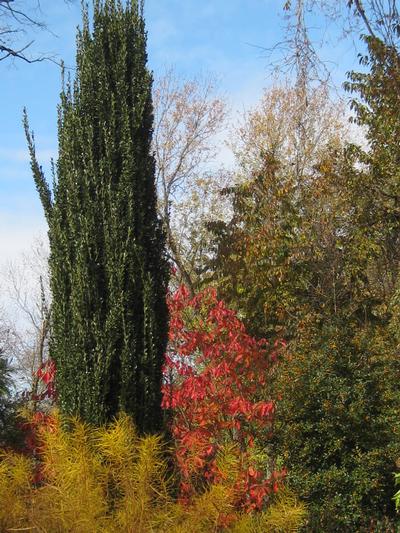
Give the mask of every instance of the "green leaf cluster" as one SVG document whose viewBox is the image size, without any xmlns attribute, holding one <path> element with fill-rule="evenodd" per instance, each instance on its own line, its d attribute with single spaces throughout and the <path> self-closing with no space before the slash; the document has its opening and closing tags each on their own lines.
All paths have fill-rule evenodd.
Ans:
<svg viewBox="0 0 400 533">
<path fill-rule="evenodd" d="M 52 188 L 46 181 L 35 155 L 35 144 L 25 116 L 25 127 L 30 150 L 32 171 L 49 226 L 52 315 L 50 353 L 57 366 L 56 386 L 61 410 L 65 413 L 81 416 L 84 420 L 99 423 L 109 420 L 121 410 L 133 415 L 138 428 L 143 432 L 159 430 L 162 424 L 161 401 L 161 370 L 167 337 L 167 311 L 165 298 L 168 280 L 168 268 L 164 246 L 164 237 L 156 211 L 154 161 L 151 151 L 152 126 L 151 75 L 147 68 L 146 39 L 141 1 L 134 0 L 124 3 L 117 0 L 96 0 L 93 5 L 93 21 L 91 25 L 88 9 L 83 8 L 83 27 L 78 31 L 75 78 L 64 82 L 58 116 L 59 159 L 55 165 Z"/>
</svg>

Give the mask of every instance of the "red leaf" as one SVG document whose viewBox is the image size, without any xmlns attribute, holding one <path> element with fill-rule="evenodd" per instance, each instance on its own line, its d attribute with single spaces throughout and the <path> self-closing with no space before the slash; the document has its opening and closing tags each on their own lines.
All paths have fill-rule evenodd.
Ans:
<svg viewBox="0 0 400 533">
<path fill-rule="evenodd" d="M 257 434 L 265 436 L 265 425 L 273 420 L 274 404 L 270 401 L 257 401 L 256 397 L 268 378 L 270 367 L 273 363 L 271 354 L 283 346 L 282 342 L 271 348 L 265 339 L 257 340 L 247 334 L 244 326 L 233 310 L 228 309 L 222 300 L 218 300 L 215 290 L 208 289 L 191 298 L 186 287 L 182 286 L 173 294 L 168 296 L 170 319 L 169 344 L 164 366 L 163 407 L 172 410 L 171 432 L 175 439 L 176 457 L 182 480 L 181 494 L 188 503 L 200 475 L 206 480 L 212 481 L 222 477 L 215 464 L 215 452 L 233 433 L 242 466 L 237 481 L 237 507 L 248 510 L 260 508 L 269 489 L 269 481 L 249 462 L 246 451 L 242 451 L 244 441 L 251 447 Z M 250 492 L 248 485 L 249 478 L 252 484 Z"/>
</svg>

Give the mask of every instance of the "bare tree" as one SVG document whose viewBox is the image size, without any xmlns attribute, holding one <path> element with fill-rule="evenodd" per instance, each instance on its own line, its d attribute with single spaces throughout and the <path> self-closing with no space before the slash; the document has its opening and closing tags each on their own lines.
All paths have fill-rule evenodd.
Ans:
<svg viewBox="0 0 400 533">
<path fill-rule="evenodd" d="M 48 253 L 45 244 L 39 240 L 32 249 L 31 254 L 24 254 L 18 263 L 9 263 L 2 276 L 3 285 L 8 293 L 8 321 L 13 334 L 13 346 L 10 352 L 19 386 L 28 393 L 29 398 L 33 398 L 32 407 L 35 408 L 35 398 L 39 396 L 41 384 L 36 371 L 48 360 L 48 339 L 50 328 L 50 295 L 47 262 Z"/>
<path fill-rule="evenodd" d="M 35 53 L 31 53 L 33 45 L 35 41 L 31 35 L 37 31 L 50 31 L 47 25 L 42 19 L 40 0 L 0 0 L 0 62 L 9 59 L 14 59 L 21 60 L 27 63 L 34 63 L 49 60 L 58 64 L 54 57 L 47 54 Z M 63 0 L 68 4 L 74 0 Z"/>
<path fill-rule="evenodd" d="M 11 406 L 12 386 L 12 368 L 10 364 L 10 355 L 13 351 L 14 337 L 13 332 L 9 325 L 5 320 L 3 312 L 0 309 L 0 445 L 2 447 L 8 422 L 9 410 Z"/>
<path fill-rule="evenodd" d="M 218 208 L 218 203 L 213 195 L 222 176 L 221 172 L 211 168 L 210 163 L 217 155 L 217 134 L 221 132 L 226 114 L 226 109 L 223 100 L 217 96 L 215 80 L 209 76 L 181 82 L 171 68 L 163 76 L 156 80 L 153 98 L 154 103 L 155 117 L 153 142 L 156 159 L 156 173 L 159 198 L 159 212 L 164 224 L 170 256 L 182 279 L 193 293 L 198 275 L 197 269 L 204 249 L 205 232 L 205 223 L 212 211 Z"/>
<path fill-rule="evenodd" d="M 347 4 L 350 11 L 350 18 L 353 13 L 361 22 L 364 28 L 364 32 L 366 31 L 369 36 L 381 39 L 386 44 L 398 49 L 400 42 L 400 14 L 397 5 L 397 0 L 348 0 Z"/>
<path fill-rule="evenodd" d="M 348 128 L 343 105 L 330 100 L 328 88 L 324 85 L 307 89 L 307 103 L 303 106 L 303 92 L 297 86 L 277 85 L 265 90 L 262 99 L 254 108 L 243 114 L 239 124 L 233 131 L 231 144 L 238 166 L 238 171 L 246 179 L 262 170 L 267 156 L 280 163 L 280 172 L 292 180 L 295 185 L 305 179 L 310 179 L 315 173 L 314 167 L 323 159 L 327 151 L 334 149 L 338 150 L 348 136 Z"/>
<path fill-rule="evenodd" d="M 27 33 L 38 29 L 42 30 L 46 28 L 45 24 L 36 17 L 35 13 L 31 13 L 32 9 L 27 10 L 27 6 L 20 7 L 18 2 L 14 0 L 0 0 L 0 62 L 10 58 L 20 59 L 29 63 L 42 61 L 46 58 L 43 56 L 31 56 L 27 55 L 29 49 L 32 45 L 34 40 L 28 37 Z"/>
<path fill-rule="evenodd" d="M 0 375 L 0 396 L 5 393 L 9 383 L 9 375 L 11 371 L 11 367 L 9 366 L 9 362 L 15 349 L 16 339 L 16 334 L 12 326 L 7 319 L 3 309 L 0 309 L 0 371 L 3 370 L 4 376 L 3 381 Z M 4 365 L 7 364 L 7 370 L 4 372 Z"/>
<path fill-rule="evenodd" d="M 332 26 L 336 26 L 335 35 L 339 34 L 343 38 L 351 39 L 355 45 L 361 34 L 381 39 L 385 44 L 398 48 L 400 43 L 400 16 L 396 0 L 288 0 L 284 2 L 285 24 L 286 28 L 284 39 L 271 48 L 266 50 L 271 56 L 278 51 L 278 58 L 270 62 L 286 73 L 294 71 L 297 84 L 304 87 L 311 82 L 316 81 L 327 84 L 330 80 L 330 69 L 328 63 L 322 60 L 318 49 L 324 44 L 325 37 Z M 319 32 L 315 28 L 315 15 L 318 15 Z M 320 40 L 310 37 L 314 33 L 320 33 Z"/>
</svg>

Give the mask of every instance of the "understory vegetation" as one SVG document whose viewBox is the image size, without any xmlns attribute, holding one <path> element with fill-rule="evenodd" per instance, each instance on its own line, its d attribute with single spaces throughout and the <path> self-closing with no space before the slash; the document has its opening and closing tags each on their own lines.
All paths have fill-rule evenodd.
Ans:
<svg viewBox="0 0 400 533">
<path fill-rule="evenodd" d="M 73 419 L 61 420 L 57 413 L 53 413 L 45 426 L 40 427 L 37 434 L 39 451 L 36 459 L 11 452 L 2 452 L 0 467 L 0 496 L 1 500 L 0 525 L 2 531 L 29 529 L 46 532 L 133 532 L 202 532 L 217 531 L 223 526 L 225 531 L 238 532 L 297 531 L 305 517 L 305 508 L 290 492 L 283 492 L 276 496 L 266 511 L 253 516 L 237 511 L 234 482 L 240 471 L 237 455 L 230 446 L 218 453 L 217 461 L 221 476 L 219 483 L 209 483 L 187 506 L 173 498 L 174 480 L 167 462 L 165 445 L 160 436 L 139 437 L 129 417 L 123 415 L 107 427 L 96 428 Z"/>
</svg>

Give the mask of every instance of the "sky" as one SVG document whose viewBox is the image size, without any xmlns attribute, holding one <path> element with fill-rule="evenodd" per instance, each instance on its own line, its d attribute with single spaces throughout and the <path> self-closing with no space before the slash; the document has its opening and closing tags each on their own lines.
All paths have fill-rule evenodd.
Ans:
<svg viewBox="0 0 400 533">
<path fill-rule="evenodd" d="M 148 36 L 149 65 L 156 75 L 172 65 L 180 76 L 188 78 L 212 72 L 218 78 L 221 92 L 227 99 L 233 115 L 256 104 L 264 89 L 270 85 L 272 79 L 268 55 L 264 49 L 270 48 L 283 39 L 284 20 L 281 0 L 146 0 L 145 13 Z M 60 69 L 55 63 L 48 61 L 30 64 L 19 61 L 9 62 L 2 61 L 0 68 L 0 265 L 11 260 L 17 261 L 23 251 L 27 252 L 35 240 L 46 234 L 46 224 L 30 171 L 28 154 L 22 126 L 22 109 L 27 107 L 31 129 L 35 132 L 38 158 L 44 169 L 49 169 L 49 159 L 57 157 L 57 136 L 56 131 L 57 109 L 60 87 Z M 67 67 L 74 67 L 75 30 L 80 21 L 80 1 L 40 0 L 41 11 L 31 13 L 46 23 L 49 31 L 28 31 L 27 39 L 35 41 L 30 49 L 32 53 L 45 53 L 64 60 Z M 345 80 L 345 72 L 356 65 L 356 54 L 349 44 L 340 41 L 334 30 L 321 52 L 323 57 L 330 60 L 337 84 Z M 14 6 L 23 8 L 30 4 L 35 5 L 36 0 L 15 0 Z"/>
</svg>

